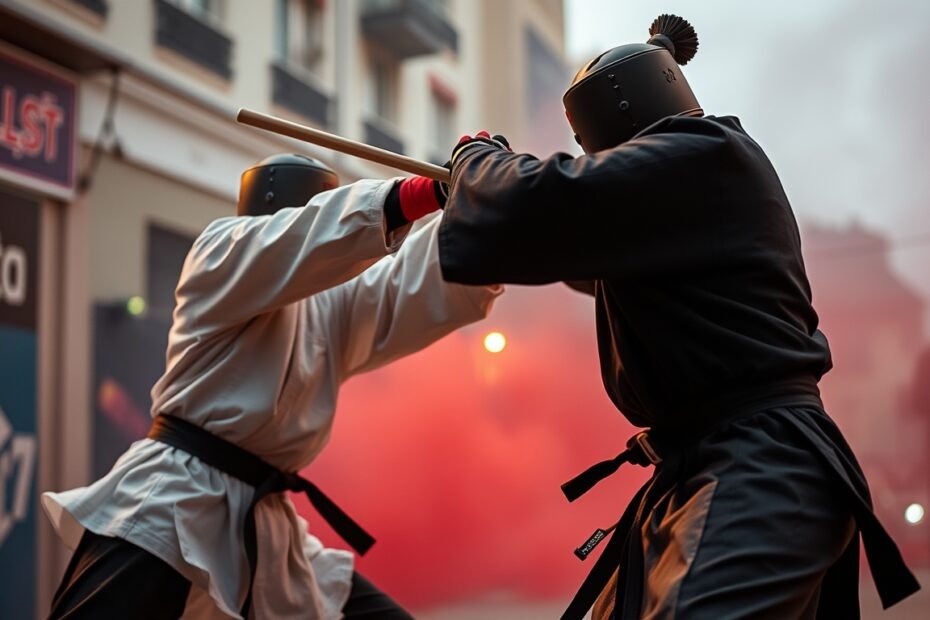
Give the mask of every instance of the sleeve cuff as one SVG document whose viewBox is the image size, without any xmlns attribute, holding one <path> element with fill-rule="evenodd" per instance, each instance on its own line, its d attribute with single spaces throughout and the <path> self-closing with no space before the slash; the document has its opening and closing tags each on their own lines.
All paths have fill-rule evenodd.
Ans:
<svg viewBox="0 0 930 620">
<path fill-rule="evenodd" d="M 377 211 L 377 219 L 380 225 L 385 252 L 391 254 L 396 253 L 400 248 L 412 229 L 412 224 L 408 223 L 390 231 L 385 213 L 385 207 L 387 199 L 391 191 L 402 179 L 402 176 L 383 182 L 383 187 L 378 189 L 373 203 L 376 207 Z"/>
</svg>

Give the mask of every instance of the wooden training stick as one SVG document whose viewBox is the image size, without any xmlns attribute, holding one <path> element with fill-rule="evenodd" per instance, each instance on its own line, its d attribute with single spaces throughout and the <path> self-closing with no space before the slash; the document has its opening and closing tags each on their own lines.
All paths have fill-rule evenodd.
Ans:
<svg viewBox="0 0 930 620">
<path fill-rule="evenodd" d="M 446 168 L 425 162 L 389 151 L 276 117 L 241 107 L 237 116 L 237 122 L 301 140 L 417 175 L 423 176 L 446 183 L 450 183 L 450 173 Z"/>
</svg>

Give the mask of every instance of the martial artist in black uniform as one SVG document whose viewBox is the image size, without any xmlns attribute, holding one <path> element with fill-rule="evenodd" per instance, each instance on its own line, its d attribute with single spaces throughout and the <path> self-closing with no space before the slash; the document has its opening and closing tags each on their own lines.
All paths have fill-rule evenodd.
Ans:
<svg viewBox="0 0 930 620">
<path fill-rule="evenodd" d="M 584 558 L 601 539 L 611 538 L 565 616 L 579 619 L 596 601 L 594 618 L 858 618 L 858 558 L 860 534 L 884 605 L 889 606 L 919 589 L 896 547 L 873 514 L 867 484 L 853 454 L 820 402 L 818 381 L 832 366 L 830 351 L 812 305 L 795 218 L 772 164 L 734 117 L 705 116 L 678 66 L 693 57 L 698 41 L 687 21 L 664 15 L 654 22 L 649 43 L 620 46 L 601 55 L 582 69 L 564 98 L 568 117 L 586 156 L 557 154 L 545 160 L 510 152 L 505 141 L 484 135 L 462 141 L 453 153 L 451 193 L 440 230 L 440 255 L 444 278 L 454 282 L 536 284 L 586 281 L 595 295 L 597 335 L 604 386 L 616 406 L 634 425 L 650 429 L 633 438 L 618 457 L 597 465 L 562 487 L 571 500 L 626 462 L 656 466 L 652 479 L 636 495 L 614 531 L 600 530 L 575 553 Z"/>
</svg>

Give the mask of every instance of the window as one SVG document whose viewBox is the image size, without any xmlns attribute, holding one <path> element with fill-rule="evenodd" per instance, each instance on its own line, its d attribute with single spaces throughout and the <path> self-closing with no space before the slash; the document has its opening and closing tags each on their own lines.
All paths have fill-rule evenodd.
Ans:
<svg viewBox="0 0 930 620">
<path fill-rule="evenodd" d="M 208 23 L 215 25 L 222 24 L 225 10 L 225 0 L 171 0 L 171 3 L 191 14 Z"/>
<path fill-rule="evenodd" d="M 430 131 L 430 146 L 434 154 L 438 157 L 444 157 L 449 153 L 455 142 L 457 96 L 454 90 L 435 75 L 429 75 L 429 82 L 432 95 L 432 121 Z"/>
<path fill-rule="evenodd" d="M 231 59 L 232 41 L 219 27 L 225 4 L 222 0 L 155 0 L 156 15 L 155 34 L 157 44 L 178 54 L 225 79 L 232 79 Z"/>
<path fill-rule="evenodd" d="M 434 146 L 441 150 L 449 150 L 454 144 L 454 126 L 455 108 L 454 103 L 440 96 L 434 95 Z"/>
<path fill-rule="evenodd" d="M 291 67 L 320 76 L 324 55 L 324 3 L 320 0 L 276 0 L 276 57 Z"/>
<path fill-rule="evenodd" d="M 400 65 L 396 58 L 389 54 L 380 45 L 373 45 L 368 48 L 367 60 L 368 64 L 364 96 L 364 107 L 366 115 L 364 126 L 366 143 L 398 153 L 404 153 L 404 143 L 396 137 L 399 118 L 399 81 Z"/>
<path fill-rule="evenodd" d="M 108 4 L 106 0 L 71 0 L 76 4 L 81 6 L 99 16 L 105 18 L 108 12 Z"/>
<path fill-rule="evenodd" d="M 147 291 L 147 303 L 150 310 L 155 316 L 170 317 L 175 305 L 175 290 L 186 256 L 194 241 L 193 237 L 175 232 L 150 223 L 148 230 Z"/>
<path fill-rule="evenodd" d="M 367 106 L 369 114 L 380 120 L 396 123 L 397 119 L 397 96 L 398 66 L 394 63 L 377 57 L 372 53 L 370 59 L 371 63 L 369 81 L 367 89 Z"/>
</svg>

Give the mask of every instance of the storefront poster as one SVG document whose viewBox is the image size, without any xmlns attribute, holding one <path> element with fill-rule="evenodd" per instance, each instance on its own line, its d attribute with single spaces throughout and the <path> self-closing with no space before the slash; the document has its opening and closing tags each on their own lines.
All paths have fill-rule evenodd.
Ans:
<svg viewBox="0 0 930 620">
<path fill-rule="evenodd" d="M 32 620 L 35 616 L 35 602 L 37 526 L 36 471 L 38 460 L 37 427 L 37 291 L 39 206 L 37 202 L 0 191 L 0 576 L 0 618 L 7 620 Z"/>
<path fill-rule="evenodd" d="M 0 177 L 17 185 L 67 199 L 72 197 L 75 181 L 76 82 L 66 75 L 24 55 L 12 53 L 0 46 Z"/>
</svg>

